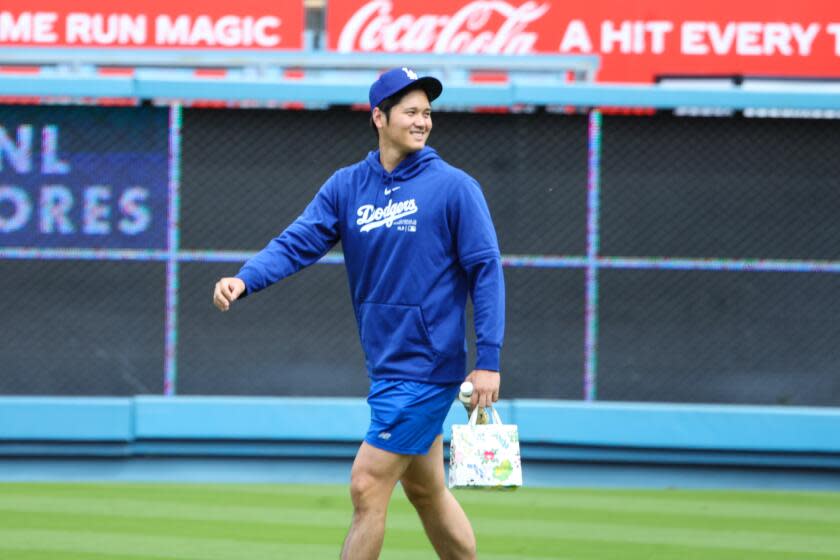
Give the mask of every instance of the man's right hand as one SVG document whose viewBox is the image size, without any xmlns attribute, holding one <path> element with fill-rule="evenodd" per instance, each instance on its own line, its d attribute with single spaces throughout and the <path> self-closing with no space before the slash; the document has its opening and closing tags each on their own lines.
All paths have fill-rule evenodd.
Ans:
<svg viewBox="0 0 840 560">
<path fill-rule="evenodd" d="M 218 309 L 224 312 L 230 310 L 230 305 L 244 293 L 246 288 L 244 282 L 240 279 L 235 277 L 221 278 L 215 285 L 213 297 L 213 303 Z"/>
</svg>

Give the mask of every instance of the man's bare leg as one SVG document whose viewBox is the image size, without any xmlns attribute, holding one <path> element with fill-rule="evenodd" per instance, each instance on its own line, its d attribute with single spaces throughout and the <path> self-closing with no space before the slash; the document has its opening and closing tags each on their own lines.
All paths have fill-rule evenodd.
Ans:
<svg viewBox="0 0 840 560">
<path fill-rule="evenodd" d="M 427 455 L 414 457 L 400 479 L 406 495 L 418 512 L 427 534 L 439 557 L 445 560 L 472 560 L 476 558 L 476 542 L 472 527 L 463 509 L 445 485 L 444 478 L 442 436 L 438 436 Z"/>
<path fill-rule="evenodd" d="M 394 487 L 412 460 L 414 456 L 400 455 L 379 449 L 363 442 L 357 454 L 352 468 L 350 488 L 354 511 L 351 527 L 344 543 L 341 556 L 342 560 L 374 560 L 378 558 L 383 544 L 387 509 Z"/>
</svg>

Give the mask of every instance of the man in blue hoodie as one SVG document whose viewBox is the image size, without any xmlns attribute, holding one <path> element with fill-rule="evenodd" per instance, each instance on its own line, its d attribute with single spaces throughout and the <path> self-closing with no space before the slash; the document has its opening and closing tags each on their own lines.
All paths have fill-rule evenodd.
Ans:
<svg viewBox="0 0 840 560">
<path fill-rule="evenodd" d="M 355 458 L 351 475 L 351 495 L 354 507 L 353 522 L 344 544 L 342 559 L 377 559 L 382 546 L 388 502 L 398 480 L 418 513 L 430 540 L 441 558 L 475 559 L 476 547 L 472 525 L 444 482 L 442 425 L 466 373 L 465 305 L 468 293 L 473 302 L 477 361 L 467 379 L 474 383 L 472 406 L 489 406 L 498 399 L 500 382 L 499 365 L 504 326 L 504 283 L 497 239 L 489 211 L 479 185 L 472 177 L 444 162 L 426 143 L 432 127 L 430 103 L 442 93 L 442 85 L 435 77 L 421 77 L 406 67 L 384 72 L 370 87 L 371 123 L 378 136 L 379 147 L 360 162 L 337 171 L 326 181 L 302 215 L 241 268 L 235 277 L 220 279 L 214 290 L 214 305 L 225 312 L 235 300 L 260 290 L 317 261 L 340 240 L 371 386 L 368 398 L 372 424 Z"/>
</svg>

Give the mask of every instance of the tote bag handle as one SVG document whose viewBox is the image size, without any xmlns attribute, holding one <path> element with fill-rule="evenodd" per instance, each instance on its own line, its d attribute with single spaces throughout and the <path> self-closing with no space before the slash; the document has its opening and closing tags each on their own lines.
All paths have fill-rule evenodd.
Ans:
<svg viewBox="0 0 840 560">
<path fill-rule="evenodd" d="M 501 419 L 497 411 L 493 406 L 485 407 L 490 410 L 493 424 L 501 425 L 502 423 Z M 479 406 L 476 406 L 473 410 L 470 416 L 468 424 L 475 427 L 477 421 Z"/>
</svg>

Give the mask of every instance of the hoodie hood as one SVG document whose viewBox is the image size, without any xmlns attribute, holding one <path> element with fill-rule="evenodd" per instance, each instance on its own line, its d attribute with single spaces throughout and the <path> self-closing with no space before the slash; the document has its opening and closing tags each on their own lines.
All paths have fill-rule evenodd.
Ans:
<svg viewBox="0 0 840 560">
<path fill-rule="evenodd" d="M 376 150 L 369 152 L 365 161 L 374 171 L 384 177 L 390 176 L 391 179 L 397 181 L 405 181 L 414 177 L 422 172 L 432 161 L 441 159 L 438 154 L 432 147 L 426 146 L 420 150 L 411 153 L 389 174 L 382 166 L 380 160 L 380 151 Z"/>
</svg>

